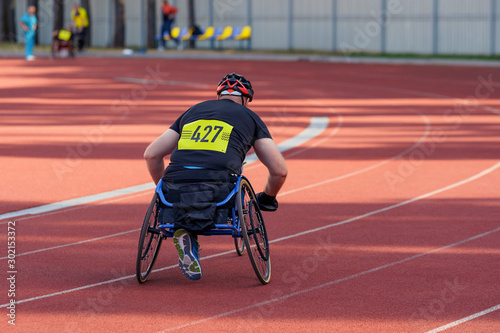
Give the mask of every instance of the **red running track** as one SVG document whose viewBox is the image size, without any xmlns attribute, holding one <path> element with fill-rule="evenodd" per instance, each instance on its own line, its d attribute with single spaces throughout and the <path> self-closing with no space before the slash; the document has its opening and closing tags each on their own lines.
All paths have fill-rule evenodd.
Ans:
<svg viewBox="0 0 500 333">
<path fill-rule="evenodd" d="M 1 59 L 0 196 L 1 259 L 4 275 L 0 286 L 2 318 L 1 330 L 11 329 L 9 302 L 15 300 L 15 330 L 21 332 L 363 332 L 500 332 L 500 290 L 497 285 L 500 274 L 500 215 L 498 186 L 500 179 L 500 68 L 436 66 L 343 64 L 311 62 L 174 60 L 81 58 L 72 60 L 24 62 L 18 59 Z M 272 283 L 262 287 L 246 257 L 237 257 L 230 237 L 202 237 L 203 278 L 195 283 L 185 278 L 176 265 L 177 258 L 171 239 L 164 243 L 149 282 L 139 286 L 134 275 L 139 228 L 153 192 L 148 190 L 40 214 L 7 218 L 3 214 L 151 182 L 141 156 L 146 146 L 191 104 L 213 97 L 216 83 L 226 72 L 244 73 L 253 83 L 257 96 L 250 106 L 266 121 L 277 143 L 295 136 L 308 126 L 311 117 L 329 117 L 328 128 L 310 141 L 285 153 L 290 175 L 279 197 L 280 211 L 264 214 L 271 242 Z M 8 273 L 8 226 L 15 219 L 15 274 Z M 265 183 L 265 169 L 257 162 L 244 170 L 258 191 Z M 5 277 L 16 275 L 12 286 Z"/>
</svg>

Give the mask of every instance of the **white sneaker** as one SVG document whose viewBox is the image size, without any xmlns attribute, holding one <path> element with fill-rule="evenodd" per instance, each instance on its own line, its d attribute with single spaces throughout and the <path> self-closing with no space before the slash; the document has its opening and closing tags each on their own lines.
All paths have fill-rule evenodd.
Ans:
<svg viewBox="0 0 500 333">
<path fill-rule="evenodd" d="M 26 57 L 26 60 L 29 61 L 33 61 L 37 58 L 35 56 L 31 55 L 30 55 Z"/>
</svg>

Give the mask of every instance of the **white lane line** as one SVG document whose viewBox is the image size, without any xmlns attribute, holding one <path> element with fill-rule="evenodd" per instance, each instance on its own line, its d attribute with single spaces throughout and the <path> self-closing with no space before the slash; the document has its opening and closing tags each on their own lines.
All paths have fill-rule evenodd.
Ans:
<svg viewBox="0 0 500 333">
<path fill-rule="evenodd" d="M 16 222 L 20 222 L 20 221 L 32 219 L 36 217 L 39 217 L 52 215 L 69 212 L 87 208 L 94 207 L 102 205 L 108 205 L 116 202 L 120 202 L 125 200 L 129 200 L 137 197 L 141 197 L 146 195 L 149 196 L 151 195 L 151 190 L 146 190 L 148 191 L 143 191 L 131 194 L 96 202 L 91 205 L 81 205 L 62 209 L 34 215 L 26 215 L 15 219 Z M 7 222 L 0 222 L 0 224 L 7 224 Z"/>
<path fill-rule="evenodd" d="M 58 202 L 39 206 L 3 214 L 0 215 L 0 220 L 9 219 L 26 215 L 36 215 L 40 214 L 72 207 L 87 204 L 89 203 L 117 197 L 149 190 L 155 187 L 153 182 L 145 184 L 139 185 L 119 189 L 82 197 Z"/>
<path fill-rule="evenodd" d="M 357 172 L 352 173 L 339 177 L 335 178 L 319 183 L 310 185 L 305 187 L 280 194 L 280 196 L 288 194 L 311 187 L 319 186 L 323 184 L 346 178 L 372 169 L 386 163 L 382 161 L 374 166 L 363 169 Z M 343 123 L 343 119 L 341 115 L 337 113 L 338 120 L 337 125 L 331 133 L 325 138 L 319 141 L 315 144 L 310 147 L 306 147 L 295 152 L 287 156 L 288 157 L 293 156 L 307 150 L 320 144 L 329 139 L 339 131 Z M 425 121 L 426 125 L 426 130 L 422 137 L 410 148 L 392 158 L 391 160 L 399 157 L 417 146 L 423 142 L 428 135 L 430 126 L 429 122 L 425 115 L 421 114 Z M 46 251 L 59 248 L 58 246 L 38 250 L 25 253 L 18 254 L 18 256 L 28 254 Z M 60 246 L 61 247 L 76 245 L 80 244 L 82 242 L 77 242 L 75 243 L 66 244 Z M 251 158 L 251 162 L 246 164 L 247 166 L 252 163 L 256 161 Z M 86 240 L 89 241 L 99 240 L 101 238 L 96 238 L 89 240 Z M 328 108 L 330 111 L 335 112 L 332 108 Z M 1 260 L 8 258 L 4 257 L 0 259 Z M 129 231 L 131 232 L 135 230 Z"/>
<path fill-rule="evenodd" d="M 157 332 L 167 332 L 180 329 L 223 317 L 272 303 L 278 302 L 283 300 L 316 290 L 356 278 L 400 264 L 443 250 L 489 235 L 496 232 L 500 231 L 500 226 L 499 228 L 477 235 L 455 243 L 451 244 L 426 252 L 422 253 L 397 261 L 376 267 L 350 276 L 327 282 L 326 283 L 309 288 L 290 293 L 279 297 L 250 305 L 245 307 L 208 317 L 164 330 Z M 427 333 L 434 333 L 434 331 L 426 332 Z"/>
<path fill-rule="evenodd" d="M 269 300 L 271 301 L 267 301 L 240 309 L 239 310 L 235 310 L 225 314 L 221 314 L 198 321 L 191 324 L 183 325 L 177 328 L 181 328 L 210 320 L 214 319 L 228 315 L 238 312 L 250 309 L 258 306 L 267 304 L 272 302 L 274 300 Z M 465 318 L 461 320 L 456 322 L 457 325 L 465 321 L 470 320 L 469 318 L 478 315 L 478 314 L 483 315 L 499 309 L 500 305 L 491 308 L 474 315 Z M 434 98 L 435 97 L 454 100 L 465 105 L 470 104 L 467 100 L 451 98 L 447 96 L 432 94 Z M 479 105 L 479 107 L 495 114 L 500 114 L 499 110 L 483 105 Z M 404 92 L 420 95 L 425 95 L 430 96 L 431 94 L 406 90 Z M 294 190 L 281 194 L 282 195 L 291 193 L 311 187 L 304 187 L 299 189 Z M 346 175 L 346 177 L 342 176 L 327 181 L 325 182 L 329 182 L 337 180 L 347 177 L 351 175 Z M 311 288 L 311 290 L 317 289 L 322 286 Z M 287 297 L 283 297 L 280 299 L 288 298 L 294 295 L 290 295 Z M 166 331 L 170 331 L 176 328 L 165 330 Z M 491 232 L 499 231 L 496 229 Z M 391 89 L 395 91 L 399 89 L 397 89 Z M 399 92 L 403 92 L 402 88 Z M 301 293 L 306 291 L 298 292 L 296 293 Z M 434 332 L 434 331 L 430 331 L 426 333 Z M 347 277 L 343 280 L 348 279 Z M 363 274 L 362 272 L 358 274 Z M 450 325 L 454 323 L 448 324 Z M 289 238 L 285 237 L 283 238 Z M 436 332 L 440 331 L 435 331 Z"/>
<path fill-rule="evenodd" d="M 77 242 L 46 248 L 26 252 L 22 253 L 16 254 L 16 257 L 32 254 L 61 248 L 76 245 L 82 244 L 86 243 L 100 240 L 113 237 L 120 236 L 130 233 L 135 232 L 140 230 L 140 228 L 135 229 L 127 231 L 113 234 L 95 238 L 85 240 Z M 8 257 L 1 257 L 0 260 L 8 259 Z"/>
<path fill-rule="evenodd" d="M 134 83 L 136 83 L 144 85 L 178 85 L 191 87 L 208 88 L 212 87 L 212 85 L 196 83 L 194 82 L 177 81 L 167 80 L 154 80 L 144 79 L 125 77 L 115 77 L 115 80 L 123 82 Z"/>
<path fill-rule="evenodd" d="M 312 117 L 309 126 L 301 132 L 295 136 L 282 142 L 278 146 L 280 152 L 284 152 L 304 144 L 324 131 L 328 127 L 329 123 L 329 117 Z M 258 160 L 256 154 L 249 154 L 245 159 L 245 166 Z"/>
<path fill-rule="evenodd" d="M 335 223 L 302 232 L 301 235 L 323 230 L 336 226 L 348 223 L 373 215 L 390 210 L 427 198 L 455 188 L 473 181 L 478 179 L 492 172 L 500 167 L 500 162 L 497 162 L 496 164 L 487 169 L 486 169 L 479 173 L 466 179 L 444 187 L 396 204 L 389 206 L 370 212 Z M 282 240 L 295 237 L 297 236 L 293 235 L 291 236 L 286 236 L 276 240 Z M 302 188 L 303 189 L 309 189 L 310 185 Z M 302 189 L 297 189 L 295 192 Z M 287 192 L 290 193 L 291 191 Z"/>
<path fill-rule="evenodd" d="M 362 169 L 361 170 L 338 177 L 297 189 L 292 190 L 279 195 L 281 196 L 310 188 L 323 185 L 324 184 L 338 180 L 350 177 L 372 169 L 378 166 L 382 165 L 387 162 L 383 161 L 373 166 Z M 391 160 L 398 158 L 419 145 L 423 142 L 428 135 L 430 131 L 430 123 L 425 115 L 420 114 L 424 119 L 426 125 L 426 129 L 420 140 L 416 142 L 413 146 L 401 153 L 393 157 Z M 332 132 L 325 138 L 316 143 L 313 147 L 320 144 L 325 141 L 329 139 L 339 131 L 343 122 L 342 117 L 339 113 L 337 125 Z M 301 149 L 294 153 L 287 156 L 288 157 L 293 156 L 306 150 L 310 149 L 312 147 L 307 147 L 302 149 Z M 44 251 L 59 248 L 54 246 L 53 248 L 49 248 L 37 250 L 36 252 L 42 252 Z M 80 244 L 79 243 L 73 243 L 62 245 L 65 246 L 70 246 Z M 0 258 L 0 260 L 7 259 L 5 256 L 4 258 Z M 26 253 L 18 254 L 19 255 L 23 255 Z M 92 240 L 99 240 L 97 238 Z M 254 163 L 253 161 L 248 164 Z"/>
<path fill-rule="evenodd" d="M 318 228 L 305 231 L 270 241 L 273 243 L 297 237 L 336 226 L 348 223 L 373 215 L 403 206 L 446 191 L 476 180 L 492 172 L 500 167 L 500 162 L 498 162 L 490 168 L 484 170 L 477 174 L 458 182 L 403 202 L 396 204 L 349 219 L 342 221 Z M 373 272 L 401 263 L 418 258 L 422 256 L 464 243 L 487 235 L 499 231 L 500 227 L 488 232 L 474 236 L 465 240 L 433 250 L 406 258 L 402 260 L 381 266 L 338 280 L 332 281 L 326 284 L 309 289 L 308 291 L 313 290 L 336 283 Z M 71 292 L 78 291 L 119 281 L 135 277 L 135 274 L 122 277 L 89 285 L 79 287 L 67 290 L 16 301 L 18 304 L 51 297 Z M 232 253 L 235 251 L 233 250 L 211 255 L 201 259 L 204 260 Z M 173 265 L 153 270 L 153 272 L 157 272 L 177 267 L 177 265 Z M 8 307 L 10 303 L 0 305 L 0 308 Z"/>
<path fill-rule="evenodd" d="M 82 197 L 44 205 L 21 210 L 2 214 L 0 214 L 0 221 L 26 215 L 35 215 L 90 203 L 103 200 L 154 189 L 155 187 L 154 183 L 150 182 L 145 184 L 119 189 Z M 311 117 L 308 127 L 295 136 L 278 144 L 278 148 L 283 152 L 292 149 L 309 141 L 323 133 L 329 125 L 329 117 Z M 246 158 L 247 161 L 246 166 L 259 160 L 255 154 L 249 154 Z M 4 225 L 8 221 L 0 223 Z"/>
<path fill-rule="evenodd" d="M 284 155 L 285 159 L 298 155 L 306 151 L 316 147 L 325 142 L 331 139 L 334 135 L 336 135 L 341 128 L 343 124 L 343 119 L 342 115 L 336 112 L 333 108 L 327 107 L 322 105 L 316 101 L 311 100 L 309 101 L 311 104 L 315 104 L 326 109 L 337 116 L 337 124 L 335 128 L 325 137 L 323 139 L 319 140 L 313 144 L 311 144 L 306 147 L 299 149 L 292 153 Z M 246 167 L 245 170 L 254 169 L 252 168 L 257 167 L 260 165 L 254 165 L 251 167 Z"/>
<path fill-rule="evenodd" d="M 477 318 L 485 315 L 495 311 L 500 310 L 500 304 L 497 305 L 469 316 L 463 318 L 448 324 L 426 332 L 427 333 L 435 333 L 443 331 L 447 329 Z"/>
<path fill-rule="evenodd" d="M 428 117 L 421 113 L 420 112 L 420 116 L 424 119 L 426 125 L 424 134 L 421 137 L 413 146 L 409 148 L 397 155 L 370 166 L 360 169 L 356 171 L 332 178 L 323 181 L 298 188 L 284 192 L 278 194 L 279 197 L 286 195 L 294 193 L 300 191 L 324 185 L 333 182 L 351 177 L 374 169 L 379 167 L 392 161 L 398 159 L 415 149 L 422 144 L 429 135 L 431 126 Z"/>
</svg>

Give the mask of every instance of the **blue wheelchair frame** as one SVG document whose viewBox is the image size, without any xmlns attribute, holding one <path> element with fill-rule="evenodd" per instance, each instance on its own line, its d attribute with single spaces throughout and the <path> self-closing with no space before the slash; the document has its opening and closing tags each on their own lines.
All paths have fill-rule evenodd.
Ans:
<svg viewBox="0 0 500 333">
<path fill-rule="evenodd" d="M 210 236 L 213 235 L 230 235 L 234 238 L 238 238 L 242 237 L 239 218 L 237 218 L 237 208 L 235 204 L 231 210 L 231 224 L 217 224 L 212 228 L 198 233 L 198 235 Z M 242 175 L 239 175 L 234 187 L 227 197 L 222 201 L 217 203 L 215 207 L 220 207 L 230 201 L 238 192 L 238 191 L 242 177 L 249 183 L 247 178 Z M 166 224 L 160 224 L 158 227 L 164 237 L 173 237 L 174 229 L 174 223 L 168 223 Z M 173 204 L 167 201 L 162 190 L 163 181 L 160 180 L 157 185 L 155 191 L 158 195 L 161 203 L 167 207 L 173 207 Z"/>
<path fill-rule="evenodd" d="M 255 197 L 255 193 L 249 181 L 245 176 L 239 175 L 233 188 L 224 200 L 217 203 L 216 208 L 226 204 L 234 198 L 234 204 L 225 224 L 215 224 L 212 228 L 198 233 L 198 235 L 232 235 L 238 256 L 242 256 L 246 247 L 250 261 L 259 281 L 263 284 L 269 283 L 271 275 L 269 248 L 267 233 L 262 215 Z M 166 200 L 162 187 L 162 180 L 156 186 L 155 193 L 149 207 L 141 229 L 136 266 L 136 276 L 139 283 L 145 283 L 153 269 L 163 238 L 173 237 L 175 225 L 171 223 L 162 224 L 159 220 L 161 210 L 174 205 Z"/>
</svg>

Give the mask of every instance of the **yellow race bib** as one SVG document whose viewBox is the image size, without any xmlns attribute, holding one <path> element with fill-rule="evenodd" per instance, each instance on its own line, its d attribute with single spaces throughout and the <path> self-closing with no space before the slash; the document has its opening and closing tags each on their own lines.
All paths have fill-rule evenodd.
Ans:
<svg viewBox="0 0 500 333">
<path fill-rule="evenodd" d="M 226 152 L 233 126 L 230 125 L 222 121 L 216 120 L 197 120 L 183 126 L 181 136 L 178 142 L 178 149 L 181 150 L 187 149 L 200 150 L 211 150 L 224 153 Z"/>
</svg>

